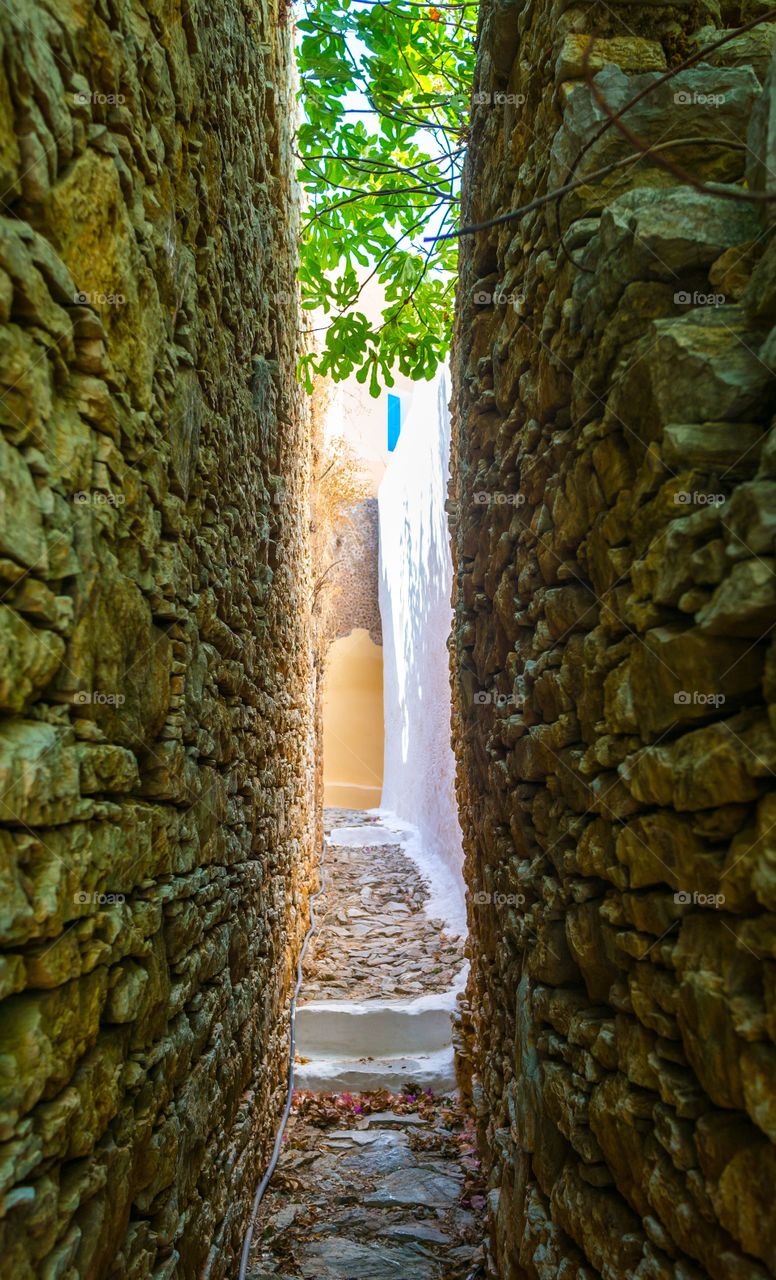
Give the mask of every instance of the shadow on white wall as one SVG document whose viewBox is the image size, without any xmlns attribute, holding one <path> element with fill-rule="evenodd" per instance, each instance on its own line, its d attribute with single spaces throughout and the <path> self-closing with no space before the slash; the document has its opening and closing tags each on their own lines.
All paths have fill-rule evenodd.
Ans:
<svg viewBox="0 0 776 1280">
<path fill-rule="evenodd" d="M 383 630 L 385 743 L 382 807 L 417 827 L 426 851 L 441 860 L 454 874 L 462 889 L 462 846 L 454 789 L 455 762 L 450 742 L 450 691 L 447 641 L 451 626 L 452 566 L 445 509 L 450 446 L 449 391 L 446 371 L 430 383 L 415 384 L 398 443 L 378 493 L 380 525 L 380 571 L 379 594 Z"/>
</svg>

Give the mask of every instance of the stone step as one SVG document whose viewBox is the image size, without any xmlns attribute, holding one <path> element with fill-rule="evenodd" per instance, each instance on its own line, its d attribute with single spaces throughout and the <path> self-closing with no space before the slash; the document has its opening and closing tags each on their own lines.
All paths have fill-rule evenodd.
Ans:
<svg viewBox="0 0 776 1280">
<path fill-rule="evenodd" d="M 361 1280 L 404 1280 L 410 1276 L 414 1280 L 434 1280 L 439 1274 L 439 1263 L 415 1243 L 391 1246 L 381 1242 L 371 1244 L 356 1241 L 343 1237 L 334 1237 L 310 1243 L 301 1262 L 301 1273 L 305 1280 L 352 1280 L 354 1276 Z"/>
<path fill-rule="evenodd" d="M 352 1058 L 312 1057 L 307 1061 L 297 1063 L 295 1070 L 295 1088 L 319 1093 L 366 1092 L 382 1089 L 399 1092 L 405 1084 L 412 1084 L 420 1091 L 430 1090 L 436 1094 L 453 1094 L 456 1090 L 453 1047 L 449 1045 L 434 1052 L 401 1056 Z"/>
<path fill-rule="evenodd" d="M 296 1034 L 298 1051 L 302 1056 L 360 1058 L 366 1056 L 387 1056 L 432 1052 L 442 1049 L 451 1043 L 451 1025 L 450 1002 L 445 993 L 420 999 L 389 1001 L 373 1000 L 361 1003 L 329 1000 L 312 1001 L 298 1007 L 296 1017 Z"/>
<path fill-rule="evenodd" d="M 451 1013 L 454 995 L 449 992 L 409 1000 L 352 1002 L 324 1000 L 311 1002 L 298 1008 L 296 1018 L 297 1053 L 303 1060 L 296 1069 L 296 1087 L 317 1092 L 363 1092 L 384 1088 L 396 1091 L 409 1081 L 419 1088 L 445 1093 L 455 1091 L 455 1078 L 453 1064 Z"/>
</svg>

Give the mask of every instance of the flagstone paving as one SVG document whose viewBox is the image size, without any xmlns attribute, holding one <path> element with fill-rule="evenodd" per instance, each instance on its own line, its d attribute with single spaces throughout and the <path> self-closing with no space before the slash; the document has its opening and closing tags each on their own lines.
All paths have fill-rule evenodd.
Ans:
<svg viewBox="0 0 776 1280">
<path fill-rule="evenodd" d="M 460 1280 L 483 1276 L 484 1203 L 471 1131 L 455 1104 L 409 1093 L 399 1097 L 364 1095 L 303 1095 L 297 1098 L 277 1172 L 262 1203 L 256 1227 L 249 1280 Z M 368 1115 L 369 1107 L 381 1108 L 377 1115 Z M 397 1115 L 396 1107 L 409 1110 Z"/>
<path fill-rule="evenodd" d="M 401 1093 L 296 1093 L 279 1163 L 257 1215 L 248 1280 L 479 1280 L 484 1276 L 485 1201 L 471 1123 L 454 1100 L 416 1091 L 409 1080 Z M 442 923 L 425 915 L 428 891 L 416 867 L 398 844 L 374 843 L 361 848 L 334 844 L 339 827 L 379 825 L 379 820 L 352 810 L 327 810 L 325 826 L 333 841 L 326 850 L 325 892 L 316 903 L 318 927 L 305 964 L 300 1006 L 314 1000 L 382 1001 L 448 991 L 464 962 L 462 940 L 447 935 Z"/>
<path fill-rule="evenodd" d="M 340 809 L 326 811 L 326 828 L 329 838 L 324 870 L 325 892 L 318 898 L 315 909 L 318 925 L 309 947 L 304 969 L 302 1003 L 328 998 L 358 1000 L 403 998 L 450 990 L 464 963 L 463 940 L 447 934 L 443 921 L 429 917 L 423 907 L 430 894 L 415 864 L 403 851 L 400 844 L 375 843 L 359 848 L 336 844 L 337 828 L 376 825 L 378 820 L 360 812 Z"/>
</svg>

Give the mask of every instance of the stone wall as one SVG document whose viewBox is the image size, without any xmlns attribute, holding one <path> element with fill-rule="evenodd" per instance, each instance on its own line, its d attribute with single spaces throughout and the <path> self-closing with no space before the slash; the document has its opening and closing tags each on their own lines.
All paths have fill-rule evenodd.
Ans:
<svg viewBox="0 0 776 1280">
<path fill-rule="evenodd" d="M 333 573 L 332 607 L 333 615 L 332 636 L 336 639 L 346 636 L 359 627 L 366 630 L 374 644 L 382 646 L 382 630 L 378 594 L 379 531 L 378 503 L 376 497 L 367 497 L 351 507 L 335 533 L 332 554 L 335 566 Z"/>
<path fill-rule="evenodd" d="M 1 964 L 0 1051 L 3 1216 L 0 1247 L 7 1273 L 18 1277 L 233 1277 L 250 1202 L 284 1096 L 290 963 L 305 925 L 311 833 L 313 679 L 308 624 L 307 556 L 309 435 L 293 376 L 297 334 L 293 288 L 295 197 L 291 175 L 288 31 L 285 10 L 247 0 L 212 0 L 206 5 L 98 0 L 55 6 L 31 1 L 2 11 L 0 287 L 0 474 L 0 648 Z"/>
<path fill-rule="evenodd" d="M 466 852 L 473 973 L 469 993 L 482 1141 L 490 1172 L 489 1206 L 499 1277 L 761 1280 L 776 1273 L 776 908 L 774 792 L 776 433 L 771 432 L 776 360 L 776 244 L 768 232 L 775 207 L 712 196 L 642 160 L 573 192 L 560 206 L 561 245 L 554 204 L 464 239 L 459 299 L 451 508 L 457 573 L 455 634 L 458 780 Z M 571 164 L 606 116 L 583 78 L 584 35 L 597 32 L 592 61 L 599 90 L 616 109 L 726 25 L 766 11 L 752 2 L 720 13 L 713 4 L 564 6 L 544 0 L 486 0 L 482 15 L 463 222 L 479 222 L 519 207 L 565 181 Z M 753 30 L 642 98 L 625 122 L 649 142 L 691 138 L 670 156 L 699 179 L 760 191 L 776 167 L 776 78 L 773 26 Z M 632 154 L 632 144 L 611 128 L 586 152 L 582 173 Z"/>
</svg>

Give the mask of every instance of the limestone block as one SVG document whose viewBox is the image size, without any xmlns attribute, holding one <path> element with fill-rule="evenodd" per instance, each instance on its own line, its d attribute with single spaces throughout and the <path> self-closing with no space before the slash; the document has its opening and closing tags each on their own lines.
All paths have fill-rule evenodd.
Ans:
<svg viewBox="0 0 776 1280">
<path fill-rule="evenodd" d="M 691 44 L 698 49 L 705 49 L 724 35 L 731 37 L 721 48 L 712 51 L 702 60 L 710 66 L 732 66 L 751 65 L 761 82 L 765 79 L 770 62 L 776 35 L 776 26 L 772 23 L 765 22 L 747 32 L 736 34 L 735 28 L 719 30 L 713 27 L 706 27 L 695 33 Z"/>
<path fill-rule="evenodd" d="M 572 1165 L 568 1163 L 552 1191 L 551 1201 L 554 1217 L 559 1224 L 583 1250 L 594 1266 L 608 1265 L 625 1271 L 635 1265 L 642 1252 L 642 1241 L 639 1220 L 620 1199 L 608 1191 L 592 1188 L 581 1179 Z M 606 1265 L 603 1241 L 608 1238 L 610 1242 L 610 1261 Z"/>
<path fill-rule="evenodd" d="M 110 745 L 79 744 L 75 749 L 78 758 L 80 790 L 84 794 L 135 791 L 139 784 L 137 761 L 131 752 L 123 748 Z"/>
<path fill-rule="evenodd" d="M 628 72 L 643 72 L 665 68 L 665 54 L 658 42 L 634 36 L 599 39 L 592 43 L 590 36 L 566 35 L 555 65 L 555 83 L 585 76 L 584 63 L 585 50 L 589 49 L 588 63 L 591 73 L 595 74 L 607 64 L 613 64 Z"/>
<path fill-rule="evenodd" d="M 620 279 L 658 278 L 674 283 L 679 305 L 692 305 L 693 290 L 682 289 L 682 281 L 691 281 L 699 268 L 708 268 L 728 248 L 740 245 L 758 235 L 758 215 L 752 206 L 679 185 L 667 191 L 641 187 L 627 192 L 610 203 L 601 216 L 598 252 L 613 260 L 602 263 L 602 272 L 615 271 Z"/>
<path fill-rule="evenodd" d="M 776 248 L 771 240 L 751 273 L 742 301 L 756 319 L 772 321 L 776 320 Z"/>
<path fill-rule="evenodd" d="M 4 798 L 0 801 L 0 810 L 6 821 L 19 821 L 32 826 L 70 821 L 84 807 L 79 799 L 78 764 L 75 750 L 69 745 L 67 732 L 45 723 L 15 719 L 0 723 L 0 792 Z"/>
<path fill-rule="evenodd" d="M 722 472 L 736 476 L 748 474 L 754 470 L 765 435 L 761 427 L 754 424 L 709 422 L 701 424 L 667 423 L 663 435 L 661 452 L 666 463 L 672 468 L 681 469 L 688 467 L 701 469 L 705 472 Z M 729 518 L 730 506 L 725 508 L 725 520 Z"/>
<path fill-rule="evenodd" d="M 108 737 L 127 747 L 138 746 L 154 739 L 166 714 L 170 693 L 170 643 L 165 633 L 154 625 L 148 606 L 136 586 L 107 566 L 103 572 L 90 574 L 76 603 L 76 621 L 68 644 L 66 675 L 69 693 L 84 718 L 93 719 Z"/>
<path fill-rule="evenodd" d="M 60 665 L 65 648 L 62 638 L 52 632 L 39 630 L 26 621 L 14 610 L 4 605 L 0 609 L 0 706 L 11 712 L 24 712 L 36 697 L 50 684 Z"/>
<path fill-rule="evenodd" d="M 78 1059 L 95 1041 L 106 990 L 106 972 L 97 969 L 92 975 L 49 992 L 38 992 L 12 997 L 6 1007 L 0 1038 L 4 1101 L 1 1132 L 8 1137 L 16 1117 L 25 1114 L 39 1099 L 53 1097 L 67 1081 Z"/>
<path fill-rule="evenodd" d="M 747 136 L 747 181 L 753 191 L 764 192 L 770 190 L 769 180 L 773 154 L 776 147 L 776 52 L 771 45 L 769 65 L 765 74 L 762 94 L 755 104 Z M 764 204 L 763 209 L 763 220 L 771 225 L 774 218 L 772 205 Z"/>
<path fill-rule="evenodd" d="M 770 1264 L 773 1254 L 772 1220 L 768 1211 L 769 1195 L 768 1187 L 773 1174 L 773 1147 L 739 1116 L 725 1116 L 710 1114 L 700 1119 L 696 1127 L 696 1143 L 702 1169 L 708 1181 L 711 1198 L 723 1224 L 744 1249 Z"/>
<path fill-rule="evenodd" d="M 734 564 L 729 575 L 716 590 L 711 600 L 696 615 L 699 629 L 711 635 L 737 635 L 757 640 L 767 633 L 776 618 L 776 582 L 773 557 L 759 558 L 755 560 L 744 560 Z"/>
<path fill-rule="evenodd" d="M 720 128 L 738 137 L 744 131 L 760 86 L 751 67 L 717 69 L 701 65 L 682 71 L 640 101 L 628 114 L 629 127 L 640 136 L 656 142 L 658 137 L 717 136 Z M 602 124 L 606 116 L 584 83 L 567 86 L 563 124 L 553 138 L 549 182 L 559 186 L 563 182 L 581 146 Z M 704 153 L 677 147 L 676 159 L 707 180 L 722 182 L 741 177 L 741 162 L 722 150 L 709 147 Z M 594 81 L 615 111 L 660 76 L 658 72 L 630 75 L 610 64 L 597 73 Z M 564 224 L 589 211 L 597 211 L 622 191 L 622 177 L 608 177 L 564 200 Z M 625 155 L 631 145 L 613 128 L 587 151 L 583 171 L 591 171 Z M 671 176 L 646 163 L 630 179 L 632 185 L 666 188 L 675 185 Z M 715 100 L 715 110 L 709 110 L 708 98 Z"/>
<path fill-rule="evenodd" d="M 757 355 L 762 340 L 760 334 L 746 328 L 747 319 L 735 305 L 697 308 L 676 319 L 663 319 L 652 322 L 648 336 L 637 349 L 632 367 L 618 383 L 610 405 L 626 422 L 633 418 L 632 404 L 639 404 L 639 424 L 645 424 L 647 438 L 658 438 L 663 425 L 680 420 L 747 420 L 754 413 L 764 410 L 773 389 L 773 376 Z"/>
<path fill-rule="evenodd" d="M 620 768 L 626 787 L 641 802 L 675 808 L 680 811 L 710 808 L 727 803 L 740 803 L 752 800 L 758 795 L 758 787 L 751 773 L 757 760 L 742 734 L 748 734 L 748 725 L 734 720 L 729 725 L 724 721 L 685 734 L 670 745 L 649 747 L 626 760 Z"/>
<path fill-rule="evenodd" d="M 639 642 L 633 645 L 630 657 L 606 677 L 605 686 L 607 726 L 615 732 L 639 732 L 645 742 L 669 727 L 716 716 L 722 706 L 727 708 L 760 687 L 763 657 L 744 641 L 718 639 L 705 634 L 701 628 L 659 627 L 648 630 Z"/>
<path fill-rule="evenodd" d="M 0 474 L 2 478 L 2 486 L 0 506 L 0 553 L 11 557 L 27 569 L 35 568 L 39 573 L 44 574 L 47 566 L 40 505 L 32 477 L 23 457 L 0 436 Z"/>
</svg>

